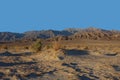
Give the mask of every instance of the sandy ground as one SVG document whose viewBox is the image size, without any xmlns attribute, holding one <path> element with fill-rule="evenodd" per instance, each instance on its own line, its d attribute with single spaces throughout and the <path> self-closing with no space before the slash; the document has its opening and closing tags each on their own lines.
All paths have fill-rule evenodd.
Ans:
<svg viewBox="0 0 120 80">
<path fill-rule="evenodd" d="M 76 41 L 73 43 L 69 43 L 65 42 L 65 48 L 57 51 L 55 51 L 52 49 L 50 49 L 44 50 L 38 53 L 24 52 L 9 52 L 11 51 L 1 52 L 0 55 L 0 80 L 120 80 L 120 61 L 119 44 L 116 42 L 111 43 L 113 44 L 107 44 L 112 42 L 110 42 L 102 44 L 100 42 L 96 42 L 96 45 L 91 45 L 94 43 L 90 42 L 89 44 L 85 45 L 85 42 L 84 44 L 80 44 L 83 42 L 76 42 Z"/>
</svg>

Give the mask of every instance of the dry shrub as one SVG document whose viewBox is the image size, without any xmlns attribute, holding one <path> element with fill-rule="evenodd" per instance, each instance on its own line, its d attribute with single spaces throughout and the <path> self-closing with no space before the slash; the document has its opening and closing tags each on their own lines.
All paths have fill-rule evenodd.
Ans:
<svg viewBox="0 0 120 80">
<path fill-rule="evenodd" d="M 28 50 L 30 48 L 27 46 L 25 46 L 24 49 Z"/>
<path fill-rule="evenodd" d="M 84 50 L 88 50 L 89 48 L 90 47 L 86 46 L 85 45 Z"/>
<path fill-rule="evenodd" d="M 68 47 L 66 46 L 61 47 L 64 49 L 65 49 Z"/>
<path fill-rule="evenodd" d="M 52 47 L 52 45 L 48 44 L 50 45 L 46 45 L 46 49 L 51 49 Z"/>
<path fill-rule="evenodd" d="M 6 45 L 2 45 L 0 48 L 2 50 L 8 50 L 8 46 Z"/>
<path fill-rule="evenodd" d="M 41 51 L 42 47 L 42 43 L 41 40 L 39 40 L 35 41 L 31 46 L 31 48 L 34 52 L 38 52 Z"/>
<path fill-rule="evenodd" d="M 3 49 L 7 50 L 8 48 L 6 44 L 5 46 L 4 44 Z"/>
<path fill-rule="evenodd" d="M 21 49 L 21 47 L 17 46 L 13 46 L 13 48 L 15 52 L 19 52 Z"/>
<path fill-rule="evenodd" d="M 54 41 L 53 44 L 53 49 L 56 51 L 60 49 L 61 49 L 61 45 L 60 41 Z"/>
</svg>

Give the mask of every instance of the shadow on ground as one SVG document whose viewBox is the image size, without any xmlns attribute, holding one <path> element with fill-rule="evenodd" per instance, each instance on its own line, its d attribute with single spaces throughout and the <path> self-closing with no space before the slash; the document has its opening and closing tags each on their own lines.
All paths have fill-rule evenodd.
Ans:
<svg viewBox="0 0 120 80">
<path fill-rule="evenodd" d="M 31 78 L 35 78 L 40 77 L 46 74 L 52 74 L 56 71 L 57 71 L 55 68 L 54 70 L 46 72 L 44 72 L 40 74 L 35 73 L 31 73 L 27 75 L 26 76 L 26 77 Z"/>
<path fill-rule="evenodd" d="M 74 49 L 70 50 L 65 50 L 65 54 L 70 56 L 74 56 L 85 55 L 89 55 L 89 52 L 85 50 L 79 50 Z"/>
<path fill-rule="evenodd" d="M 83 75 L 84 76 L 79 76 L 79 79 L 82 80 L 92 80 L 90 78 Z"/>
<path fill-rule="evenodd" d="M 14 54 L 10 52 L 7 51 L 3 53 L 0 53 L 0 56 L 28 56 L 33 54 L 29 52 L 28 52 L 16 54 Z"/>
<path fill-rule="evenodd" d="M 26 62 L 14 63 L 10 63 L 0 62 L 0 66 L 6 67 L 10 66 L 21 65 L 27 65 L 36 64 L 36 62 Z"/>
<path fill-rule="evenodd" d="M 104 54 L 107 56 L 117 56 L 119 54 L 115 53 L 113 54 Z"/>
<path fill-rule="evenodd" d="M 117 71 L 120 71 L 120 66 L 116 65 L 111 66 Z"/>
</svg>

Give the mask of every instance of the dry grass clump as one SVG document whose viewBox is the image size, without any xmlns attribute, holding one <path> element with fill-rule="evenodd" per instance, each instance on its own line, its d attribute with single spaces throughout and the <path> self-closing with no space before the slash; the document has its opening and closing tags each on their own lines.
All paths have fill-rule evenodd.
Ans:
<svg viewBox="0 0 120 80">
<path fill-rule="evenodd" d="M 50 45 L 49 43 L 47 46 L 46 44 L 46 49 L 51 49 L 52 47 L 51 43 Z"/>
<path fill-rule="evenodd" d="M 43 45 L 41 41 L 42 40 L 38 40 L 34 42 L 31 46 L 32 51 L 37 52 L 41 51 Z"/>
<path fill-rule="evenodd" d="M 61 45 L 60 41 L 54 41 L 52 45 L 53 49 L 56 51 L 60 49 L 61 49 Z"/>
</svg>

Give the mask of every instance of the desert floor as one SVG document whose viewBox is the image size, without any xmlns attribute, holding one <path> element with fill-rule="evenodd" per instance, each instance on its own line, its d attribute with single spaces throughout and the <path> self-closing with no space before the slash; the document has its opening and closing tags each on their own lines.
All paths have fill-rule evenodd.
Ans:
<svg viewBox="0 0 120 80">
<path fill-rule="evenodd" d="M 72 41 L 61 41 L 62 49 L 56 51 L 52 49 L 45 49 L 41 51 L 38 53 L 33 53 L 28 50 L 29 51 L 22 51 L 18 52 L 10 51 L 1 51 L 0 56 L 0 80 L 120 80 L 120 42 L 118 41 L 101 41 L 80 40 L 76 40 Z"/>
</svg>

